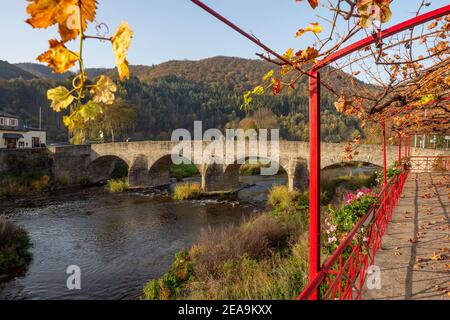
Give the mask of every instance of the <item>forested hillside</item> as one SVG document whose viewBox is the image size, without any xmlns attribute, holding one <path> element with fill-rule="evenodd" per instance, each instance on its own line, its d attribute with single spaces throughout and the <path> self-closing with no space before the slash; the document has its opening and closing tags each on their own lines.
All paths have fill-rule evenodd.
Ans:
<svg viewBox="0 0 450 320">
<path fill-rule="evenodd" d="M 235 127 L 246 118 L 253 118 L 252 111 L 245 112 L 240 110 L 243 94 L 248 90 L 259 84 L 263 75 L 272 67 L 264 61 L 225 57 L 217 57 L 198 61 L 171 61 L 155 66 L 131 66 L 132 79 L 119 86 L 119 95 L 136 109 L 137 119 L 133 129 L 121 135 L 137 140 L 146 139 L 170 139 L 171 132 L 178 128 L 192 129 L 194 120 L 203 120 L 205 129 L 216 128 Z M 28 124 L 37 124 L 39 111 L 42 106 L 44 118 L 44 126 L 48 127 L 50 140 L 62 142 L 67 140 L 67 133 L 61 122 L 62 114 L 57 114 L 49 109 L 49 103 L 46 98 L 46 90 L 65 80 L 53 75 L 41 65 L 27 63 L 5 67 L 0 68 L 0 111 L 22 116 Z M 274 118 L 275 123 L 281 130 L 282 138 L 292 140 L 308 140 L 308 103 L 306 79 L 303 79 L 296 89 L 285 95 L 277 96 L 266 96 L 258 100 L 255 107 L 270 111 L 269 116 Z M 336 142 L 350 139 L 362 131 L 357 120 L 349 118 L 337 113 L 334 106 L 335 98 L 324 90 L 322 108 L 324 116 L 323 140 Z M 108 73 L 114 78 L 116 73 L 106 69 L 92 69 L 87 72 L 93 78 L 102 73 Z M 10 67 L 16 71 L 16 76 L 11 77 Z M 333 79 L 338 86 L 339 79 Z M 24 71 L 22 75 L 16 69 Z"/>
</svg>

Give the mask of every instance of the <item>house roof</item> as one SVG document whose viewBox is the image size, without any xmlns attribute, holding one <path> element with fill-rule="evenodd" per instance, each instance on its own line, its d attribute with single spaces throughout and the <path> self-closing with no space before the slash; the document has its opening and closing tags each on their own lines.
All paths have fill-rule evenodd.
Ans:
<svg viewBox="0 0 450 320">
<path fill-rule="evenodd" d="M 9 114 L 3 113 L 0 112 L 0 117 L 4 117 L 16 119 L 20 119 L 20 117 Z"/>
</svg>

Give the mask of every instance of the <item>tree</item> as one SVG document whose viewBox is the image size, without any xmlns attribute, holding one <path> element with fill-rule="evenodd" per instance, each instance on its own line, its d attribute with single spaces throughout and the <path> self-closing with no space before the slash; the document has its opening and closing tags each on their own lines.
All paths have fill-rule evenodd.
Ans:
<svg viewBox="0 0 450 320">
<path fill-rule="evenodd" d="M 136 110 L 128 103 L 122 99 L 117 99 L 111 106 L 104 105 L 102 114 L 99 118 L 100 127 L 102 130 L 102 132 L 108 132 L 111 138 L 111 142 L 115 142 L 116 137 L 123 134 L 125 130 L 130 129 L 134 127 L 136 122 L 137 116 Z"/>
</svg>

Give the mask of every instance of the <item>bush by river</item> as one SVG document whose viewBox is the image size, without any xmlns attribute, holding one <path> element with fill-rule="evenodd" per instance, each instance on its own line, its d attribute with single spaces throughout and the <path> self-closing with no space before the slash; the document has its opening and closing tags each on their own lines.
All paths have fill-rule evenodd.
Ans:
<svg viewBox="0 0 450 320">
<path fill-rule="evenodd" d="M 16 226 L 9 222 L 2 216 L 0 216 L 0 283 L 8 280 L 15 276 L 19 275 L 24 272 L 33 257 L 29 251 L 32 245 L 26 231 Z"/>
</svg>

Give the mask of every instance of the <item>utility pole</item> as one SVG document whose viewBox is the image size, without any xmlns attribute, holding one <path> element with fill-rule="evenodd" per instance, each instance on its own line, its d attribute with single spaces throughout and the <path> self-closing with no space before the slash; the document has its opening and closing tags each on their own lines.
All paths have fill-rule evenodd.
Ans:
<svg viewBox="0 0 450 320">
<path fill-rule="evenodd" d="M 39 107 L 39 145 L 38 147 L 40 148 L 42 144 L 42 107 Z"/>
</svg>

